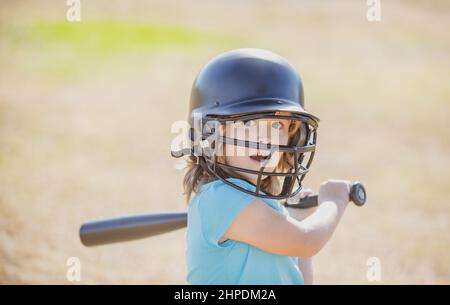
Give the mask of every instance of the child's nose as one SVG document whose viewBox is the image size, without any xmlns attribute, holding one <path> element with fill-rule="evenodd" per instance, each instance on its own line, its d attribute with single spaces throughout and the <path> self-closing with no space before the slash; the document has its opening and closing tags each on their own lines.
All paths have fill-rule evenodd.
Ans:
<svg viewBox="0 0 450 305">
<path fill-rule="evenodd" d="M 266 145 L 271 144 L 271 140 L 269 138 L 265 137 L 259 137 L 258 140 L 259 143 L 262 144 L 263 144 L 262 149 L 258 150 L 259 153 L 262 153 L 266 151 L 267 150 L 263 148 L 268 148 L 263 145 Z"/>
<path fill-rule="evenodd" d="M 269 138 L 265 137 L 259 137 L 258 141 L 261 143 L 268 144 L 272 143 L 271 142 Z"/>
</svg>

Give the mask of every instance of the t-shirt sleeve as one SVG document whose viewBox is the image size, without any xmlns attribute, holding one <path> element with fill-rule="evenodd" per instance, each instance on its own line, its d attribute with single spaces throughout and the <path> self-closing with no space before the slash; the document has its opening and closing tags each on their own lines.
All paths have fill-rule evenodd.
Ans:
<svg viewBox="0 0 450 305">
<path fill-rule="evenodd" d="M 287 209 L 284 205 L 280 205 L 280 209 L 279 211 L 282 215 L 287 216 L 289 216 L 290 215 L 288 210 Z"/>
<path fill-rule="evenodd" d="M 254 195 L 248 194 L 237 189 L 221 181 L 219 181 L 206 190 L 205 193 L 200 202 L 199 211 L 202 233 L 207 242 L 212 245 L 218 247 L 222 247 L 219 243 L 219 241 L 241 211 L 249 204 L 257 198 Z M 246 181 L 240 181 L 236 179 L 232 182 L 243 188 L 249 190 L 251 186 Z"/>
</svg>

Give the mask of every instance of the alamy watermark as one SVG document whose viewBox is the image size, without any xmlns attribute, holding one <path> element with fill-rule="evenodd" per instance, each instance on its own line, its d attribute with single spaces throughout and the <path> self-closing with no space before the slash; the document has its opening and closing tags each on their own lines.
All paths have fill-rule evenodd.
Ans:
<svg viewBox="0 0 450 305">
<path fill-rule="evenodd" d="M 66 266 L 68 267 L 66 273 L 66 277 L 67 281 L 72 282 L 80 282 L 81 280 L 81 262 L 79 258 L 77 257 L 69 257 L 66 262 Z"/>
<path fill-rule="evenodd" d="M 283 140 L 283 136 L 280 131 L 282 127 L 282 120 L 274 120 L 269 122 L 265 120 L 250 120 L 244 121 L 240 120 L 232 121 L 227 121 L 223 123 L 213 120 L 202 123 L 202 117 L 194 115 L 193 127 L 187 121 L 181 120 L 175 121 L 171 127 L 171 132 L 179 134 L 171 141 L 171 151 L 181 151 L 185 148 L 192 149 L 197 156 L 207 155 L 208 156 L 246 156 L 249 148 L 250 153 L 259 150 L 270 150 L 272 153 L 279 150 L 279 145 Z M 224 149 L 224 146 L 219 144 L 225 143 L 233 146 L 233 149 Z"/>
<path fill-rule="evenodd" d="M 369 22 L 380 22 L 381 20 L 381 0 L 367 0 L 366 3 L 366 4 L 368 7 L 366 14 L 366 17 Z"/>
<path fill-rule="evenodd" d="M 366 277 L 367 281 L 373 282 L 376 281 L 381 281 L 381 262 L 379 258 L 377 257 L 369 257 L 366 262 L 366 264 L 368 268 L 366 273 Z"/>
<path fill-rule="evenodd" d="M 67 11 L 66 16 L 67 21 L 72 22 L 80 22 L 81 20 L 81 4 L 80 0 L 67 0 L 65 4 L 69 7 Z"/>
</svg>

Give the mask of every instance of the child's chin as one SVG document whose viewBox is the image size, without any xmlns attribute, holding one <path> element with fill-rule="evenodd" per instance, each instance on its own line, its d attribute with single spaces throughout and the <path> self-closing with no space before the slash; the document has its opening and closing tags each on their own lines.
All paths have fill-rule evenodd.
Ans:
<svg viewBox="0 0 450 305">
<path fill-rule="evenodd" d="M 270 164 L 264 164 L 263 162 L 259 162 L 252 160 L 252 165 L 247 167 L 247 168 L 255 171 L 260 171 L 264 166 L 264 172 L 273 172 L 275 168 L 275 167 Z"/>
</svg>

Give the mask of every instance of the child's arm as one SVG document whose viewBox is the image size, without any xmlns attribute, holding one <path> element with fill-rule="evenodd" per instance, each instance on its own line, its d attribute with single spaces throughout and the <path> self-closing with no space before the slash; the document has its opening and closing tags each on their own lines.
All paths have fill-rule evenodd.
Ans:
<svg viewBox="0 0 450 305">
<path fill-rule="evenodd" d="M 294 218 L 299 221 L 302 221 L 316 211 L 317 207 L 313 207 L 305 209 L 286 207 L 290 216 Z M 305 197 L 313 195 L 315 193 L 310 189 L 303 189 L 296 195 L 297 196 L 291 197 L 286 201 L 289 203 L 296 203 L 300 201 L 298 200 L 305 198 Z"/>
<path fill-rule="evenodd" d="M 312 285 L 313 283 L 313 270 L 312 257 L 298 257 L 299 263 L 299 268 L 302 273 L 304 280 L 304 284 L 308 285 Z"/>
<path fill-rule="evenodd" d="M 312 285 L 314 276 L 313 275 L 313 264 L 312 257 L 298 257 L 299 268 L 301 272 L 304 279 L 304 284 L 308 285 Z M 290 216 L 294 218 L 298 221 L 302 221 L 303 220 L 315 212 L 316 207 L 306 209 L 302 209 L 292 208 L 287 207 Z M 296 197 L 291 198 L 292 202 L 298 202 L 300 199 L 314 194 L 314 192 L 310 189 L 302 189 Z"/>
<path fill-rule="evenodd" d="M 329 180 L 321 185 L 319 193 L 319 207 L 308 217 L 302 221 L 298 221 L 292 217 L 283 215 L 267 205 L 259 199 L 256 199 L 241 211 L 223 236 L 224 238 L 236 240 L 250 244 L 265 251 L 277 254 L 291 256 L 310 257 L 319 252 L 329 239 L 334 231 L 349 201 L 349 193 L 351 182 L 345 181 Z"/>
</svg>

